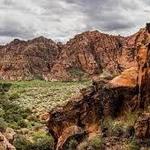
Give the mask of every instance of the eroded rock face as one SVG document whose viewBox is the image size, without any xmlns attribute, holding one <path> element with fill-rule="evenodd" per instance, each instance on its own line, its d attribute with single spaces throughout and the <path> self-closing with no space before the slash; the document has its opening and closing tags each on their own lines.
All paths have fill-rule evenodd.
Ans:
<svg viewBox="0 0 150 150">
<path fill-rule="evenodd" d="M 65 77 L 63 76 L 65 73 L 66 79 L 71 77 L 72 76 L 73 77 L 77 70 L 82 73 L 85 74 L 89 75 L 98 74 L 102 72 L 105 66 L 106 71 L 107 69 L 111 72 L 120 72 L 121 68 L 118 61 L 118 56 L 120 56 L 122 52 L 123 39 L 122 37 L 112 36 L 98 32 L 99 31 L 94 31 L 90 32 L 85 32 L 76 36 L 65 44 L 63 48 L 62 53 L 58 60 L 51 70 L 52 78 L 56 79 L 62 79 Z M 59 73 L 60 68 L 63 68 L 63 74 Z"/>
<path fill-rule="evenodd" d="M 137 90 L 136 85 L 135 83 L 128 83 L 122 82 L 122 85 L 118 85 L 118 82 L 114 81 L 120 79 L 124 80 L 125 76 L 126 75 L 120 75 L 120 77 L 116 77 L 119 79 L 115 79 L 110 81 L 104 80 L 105 81 L 94 82 L 92 86 L 89 88 L 81 90 L 81 93 L 79 97 L 68 102 L 68 104 L 64 107 L 53 110 L 50 114 L 48 125 L 49 130 L 55 139 L 57 144 L 56 149 L 61 150 L 69 138 L 79 133 L 75 131 L 73 127 L 75 126 L 82 134 L 85 134 L 90 137 L 93 133 L 100 133 L 101 131 L 101 120 L 104 118 L 109 116 L 114 117 L 118 116 L 123 110 L 125 111 L 129 108 L 130 100 L 134 98 L 136 94 Z M 135 105 L 130 105 L 131 109 L 135 109 Z M 131 79 L 133 80 L 135 74 L 131 77 L 131 75 L 126 78 L 133 78 Z M 70 132 L 70 128 L 72 128 L 72 132 Z M 71 135 L 73 131 L 74 135 Z"/>
<path fill-rule="evenodd" d="M 49 125 L 48 124 L 50 133 L 53 135 L 53 136 L 57 143 L 57 148 L 55 149 L 63 149 L 64 144 L 73 134 L 76 135 L 80 133 L 84 134 L 85 132 L 83 131 L 95 131 L 95 132 L 99 130 L 99 126 L 100 114 L 99 107 L 96 107 L 101 105 L 98 100 L 98 98 L 94 93 L 95 90 L 94 87 L 92 87 L 88 89 L 84 89 L 78 99 L 70 101 L 67 105 L 62 108 L 57 109 L 53 110 L 50 114 Z M 70 131 L 71 129 L 71 133 Z"/>
<path fill-rule="evenodd" d="M 150 85 L 149 87 L 150 83 L 150 33 L 149 26 L 145 27 L 147 28 L 147 32 L 145 33 L 145 37 L 143 41 L 143 43 L 141 43 L 141 45 L 139 49 L 137 57 L 138 67 L 138 79 L 139 93 L 138 97 L 139 103 L 140 108 L 144 109 L 146 105 L 147 106 L 150 102 Z"/>
<path fill-rule="evenodd" d="M 16 39 L 10 43 L 4 46 L 0 49 L 0 79 L 9 80 L 24 80 L 39 79 L 43 79 L 47 80 L 47 77 L 50 71 L 50 70 L 58 56 L 60 52 L 60 48 L 59 47 L 56 43 L 51 40 L 47 39 L 43 37 L 41 37 L 28 41 L 21 41 L 17 39 Z"/>
<path fill-rule="evenodd" d="M 114 69 L 117 65 L 117 57 L 121 52 L 121 48 L 123 44 L 123 41 L 121 37 L 109 36 L 111 35 L 104 34 L 97 31 L 94 31 L 90 32 L 85 32 L 76 36 L 64 45 L 62 53 L 58 61 L 57 60 L 56 67 L 54 64 L 54 69 L 55 71 L 58 65 L 57 64 L 59 64 L 62 66 L 68 71 L 73 68 L 78 68 L 87 73 L 88 74 L 93 74 L 101 72 L 104 66 L 108 68 Z M 108 63 L 111 58 L 111 64 Z M 112 66 L 113 62 L 116 66 Z"/>
<path fill-rule="evenodd" d="M 127 69 L 131 67 L 135 67 L 137 65 L 136 61 L 137 51 L 137 45 L 142 42 L 145 33 L 145 29 L 141 29 L 140 31 L 133 35 L 126 38 L 118 36 L 113 36 L 95 31 L 90 32 L 90 31 L 77 35 L 72 39 L 65 44 L 62 50 L 62 52 L 58 60 L 52 68 L 51 73 L 51 79 L 66 80 L 72 77 L 72 78 L 77 74 L 84 76 L 84 75 L 91 76 L 102 73 L 104 71 L 108 72 L 112 74 L 119 74 L 126 69 Z"/>
<path fill-rule="evenodd" d="M 138 99 L 139 107 L 142 109 L 146 108 L 150 103 L 150 24 L 147 24 L 146 29 L 147 29 L 147 33 L 145 34 L 145 38 L 139 49 L 137 60 L 138 62 L 138 70 L 139 68 L 138 77 L 138 82 L 139 90 Z M 137 138 L 143 139 L 147 138 L 148 140 L 150 137 L 150 113 L 143 113 L 138 119 L 135 125 L 135 134 Z"/>
<path fill-rule="evenodd" d="M 149 53 L 150 51 L 149 30 L 143 31 L 144 35 L 142 40 L 140 37 L 141 44 L 139 41 L 137 47 L 136 63 L 131 67 L 122 72 L 120 75 L 110 80 L 106 80 L 94 81 L 92 86 L 86 89 L 81 90 L 81 93 L 79 97 L 68 102 L 66 106 L 59 108 L 55 108 L 55 110 L 51 111 L 49 119 L 48 126 L 50 133 L 54 136 L 56 143 L 56 150 L 62 150 L 66 142 L 69 138 L 73 136 L 72 133 L 79 134 L 75 131 L 81 131 L 81 133 L 85 133 L 89 138 L 92 133 L 101 133 L 101 122 L 104 118 L 109 116 L 113 118 L 123 114 L 123 112 L 138 110 L 141 108 L 146 109 L 150 103 L 150 91 L 149 87 L 150 83 L 150 76 L 149 72 L 150 68 L 150 58 Z M 135 128 L 136 130 L 136 135 L 140 137 L 149 136 L 149 118 L 145 117 L 143 124 L 140 118 Z M 69 133 L 71 127 L 72 131 L 69 135 Z M 74 126 L 76 130 L 73 129 Z M 142 132 L 140 136 L 140 131 Z"/>
<path fill-rule="evenodd" d="M 79 80 L 83 78 L 89 78 L 99 74 L 105 71 L 111 74 L 119 74 L 126 69 L 136 66 L 137 47 L 144 37 L 145 33 L 145 29 L 141 29 L 140 31 L 133 35 L 128 37 L 114 36 L 102 33 L 98 31 L 88 31 L 75 36 L 73 39 L 69 40 L 66 44 L 58 43 L 57 44 L 52 40 L 41 37 L 28 41 L 23 41 L 16 39 L 10 43 L 4 46 L 0 46 L 0 79 L 9 80 L 29 80 L 34 79 L 57 80 L 71 80 L 75 79 Z"/>
</svg>

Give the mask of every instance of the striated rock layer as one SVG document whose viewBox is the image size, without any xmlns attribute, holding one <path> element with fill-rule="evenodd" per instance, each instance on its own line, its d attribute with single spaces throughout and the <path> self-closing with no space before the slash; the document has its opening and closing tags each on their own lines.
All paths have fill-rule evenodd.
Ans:
<svg viewBox="0 0 150 150">
<path fill-rule="evenodd" d="M 53 136 L 55 140 L 56 144 L 56 150 L 63 150 L 67 143 L 70 138 L 74 137 L 78 137 L 86 135 L 87 138 L 93 135 L 91 134 L 102 133 L 102 128 L 101 123 L 106 117 L 110 117 L 115 118 L 123 114 L 123 112 L 139 110 L 144 110 L 149 106 L 150 102 L 150 91 L 149 87 L 150 83 L 150 29 L 148 24 L 146 29 L 142 29 L 142 34 L 138 35 L 139 39 L 136 39 L 136 45 L 134 37 L 128 37 L 133 40 L 136 47 L 136 54 L 134 59 L 136 60 L 133 66 L 129 68 L 124 70 L 120 75 L 110 80 L 106 80 L 94 81 L 92 86 L 86 89 L 81 90 L 81 93 L 78 98 L 72 99 L 65 107 L 57 108 L 50 112 L 48 127 L 50 132 Z M 144 138 L 146 137 L 149 138 L 149 117 L 146 117 L 143 123 L 140 118 L 135 127 L 137 137 Z M 131 40 L 129 44 L 133 45 Z M 81 140 L 83 138 L 78 138 Z"/>
</svg>

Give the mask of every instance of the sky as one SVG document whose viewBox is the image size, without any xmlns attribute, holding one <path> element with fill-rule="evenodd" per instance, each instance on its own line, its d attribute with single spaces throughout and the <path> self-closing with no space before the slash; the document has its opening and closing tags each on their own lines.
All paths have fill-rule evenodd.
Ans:
<svg viewBox="0 0 150 150">
<path fill-rule="evenodd" d="M 101 32 L 112 34 L 119 34 L 125 36 L 132 34 L 142 27 L 144 27 L 146 22 L 150 22 L 150 0 L 0 0 L 0 44 L 4 44 L 9 42 L 15 38 L 27 40 L 40 36 L 44 36 L 52 39 L 56 41 L 66 41 L 73 37 L 76 34 L 89 30 L 98 30 Z"/>
</svg>

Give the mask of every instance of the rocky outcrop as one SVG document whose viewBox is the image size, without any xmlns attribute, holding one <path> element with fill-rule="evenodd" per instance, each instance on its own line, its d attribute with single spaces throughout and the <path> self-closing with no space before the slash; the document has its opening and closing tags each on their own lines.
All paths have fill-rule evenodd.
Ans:
<svg viewBox="0 0 150 150">
<path fill-rule="evenodd" d="M 150 24 L 147 24 L 146 29 L 147 29 L 147 33 L 145 35 L 145 39 L 141 45 L 139 49 L 137 60 L 138 60 L 138 70 L 139 68 L 138 77 L 138 82 L 139 90 L 138 99 L 138 103 L 140 108 L 143 109 L 150 105 L 150 69 Z M 135 125 L 135 134 L 137 138 L 142 139 L 149 139 L 150 137 L 150 113 L 143 113 L 138 119 Z"/>
<path fill-rule="evenodd" d="M 65 144 L 66 141 L 73 135 L 70 133 L 74 132 L 74 137 L 78 132 L 77 133 L 74 129 L 75 126 L 82 134 L 86 134 L 89 136 L 93 134 L 94 133 L 100 133 L 101 131 L 101 120 L 105 118 L 110 116 L 114 118 L 118 116 L 122 112 L 130 109 L 131 110 L 135 110 L 137 105 L 135 100 L 134 102 L 134 100 L 137 94 L 136 77 L 137 71 L 135 70 L 130 70 L 130 69 L 125 72 L 124 72 L 119 76 L 110 81 L 104 80 L 97 82 L 93 82 L 93 85 L 89 88 L 81 90 L 81 93 L 79 97 L 70 101 L 69 101 L 67 105 L 61 108 L 55 108 L 50 114 L 48 125 L 50 133 L 52 134 L 55 139 L 57 143 L 57 148 L 55 149 L 61 150 Z M 73 131 L 69 133 L 71 127 Z M 118 81 L 120 81 L 119 83 L 118 85 Z"/>
<path fill-rule="evenodd" d="M 47 39 L 43 37 L 41 37 L 28 41 L 21 41 L 17 39 L 16 39 L 10 43 L 4 46 L 0 49 L 0 79 L 7 80 L 24 80 L 39 79 L 43 79 L 47 80 L 47 77 L 52 67 L 60 52 L 60 48 L 59 47 L 56 43 L 51 40 Z"/>
<path fill-rule="evenodd" d="M 11 144 L 9 142 L 4 135 L 0 132 L 0 150 L 16 150 L 16 148 Z"/>
<path fill-rule="evenodd" d="M 51 71 L 51 77 L 49 78 L 61 80 L 66 80 L 70 78 L 79 78 L 82 76 L 90 76 L 97 75 L 103 72 L 104 71 L 109 72 L 109 73 L 114 75 L 119 74 L 126 69 L 131 68 L 129 67 L 134 67 L 138 64 L 136 63 L 137 49 L 137 45 L 142 42 L 145 33 L 145 29 L 144 28 L 140 30 L 140 31 L 133 35 L 125 38 L 120 36 L 114 36 L 106 34 L 101 33 L 98 31 L 90 31 L 77 35 L 72 39 L 65 44 L 62 50 L 62 52 L 59 58 L 56 62 Z"/>
<path fill-rule="evenodd" d="M 150 44 L 149 35 L 150 35 L 148 26 L 143 32 L 144 36 L 143 37 L 138 44 L 135 44 L 137 53 L 136 57 L 136 61 L 133 66 L 128 69 L 126 69 L 118 76 L 110 80 L 105 79 L 98 81 L 94 81 L 92 86 L 86 89 L 81 90 L 81 94 L 76 98 L 68 102 L 66 106 L 60 108 L 56 108 L 50 112 L 48 124 L 49 131 L 53 136 L 57 145 L 56 146 L 56 150 L 62 150 L 65 145 L 70 138 L 79 134 L 85 134 L 88 138 L 94 133 L 101 133 L 102 124 L 101 123 L 105 117 L 110 117 L 115 118 L 125 113 L 122 112 L 134 111 L 141 109 L 146 109 L 150 103 L 149 97 L 150 91 L 149 87 L 150 83 L 149 75 L 150 63 L 149 55 L 150 49 L 149 42 Z M 141 126 L 141 120 L 138 121 L 136 127 L 135 126 L 136 131 L 136 135 L 138 136 L 142 127 L 143 131 L 142 136 L 150 133 L 147 133 L 147 129 L 149 130 L 149 122 L 146 116 L 146 120 Z M 71 132 L 69 131 L 71 127 Z"/>
<path fill-rule="evenodd" d="M 147 26 L 147 33 L 145 35 L 145 40 L 143 40 L 143 42 L 140 47 L 138 53 L 137 59 L 138 63 L 138 71 L 139 69 L 138 77 L 139 93 L 139 98 L 138 96 L 139 102 L 139 104 L 140 108 L 144 109 L 146 105 L 147 106 L 149 104 L 150 100 L 149 101 L 150 93 L 150 85 L 149 87 L 150 83 L 150 33 L 149 26 Z"/>
<path fill-rule="evenodd" d="M 121 71 L 122 68 L 120 66 L 118 61 L 118 57 L 121 55 L 122 51 L 123 39 L 125 38 L 121 37 L 113 36 L 101 33 L 97 31 L 90 31 L 77 35 L 72 39 L 65 44 L 63 48 L 62 52 L 58 60 L 51 70 L 52 78 L 57 79 L 64 79 L 64 75 L 66 80 L 67 79 L 71 77 L 74 78 L 86 75 L 90 75 L 102 73 L 103 69 L 109 70 L 111 72 L 117 73 Z M 62 75 L 59 70 L 63 70 L 63 71 Z"/>
<path fill-rule="evenodd" d="M 79 70 L 84 72 L 90 75 L 95 74 L 101 72 L 104 67 L 104 66 L 109 69 L 111 68 L 111 70 L 117 67 L 117 57 L 121 51 L 123 41 L 121 37 L 109 36 L 111 35 L 104 34 L 97 31 L 93 31 L 91 32 L 85 32 L 76 36 L 64 45 L 62 52 L 62 53 L 59 59 L 53 67 L 51 72 L 55 74 L 56 70 L 60 70 L 59 69 L 60 66 L 64 68 L 68 74 L 68 76 L 74 73 L 72 71 L 73 67 L 74 69 L 78 68 Z M 110 59 L 112 59 L 110 65 Z M 61 73 L 59 76 L 61 77 Z"/>
</svg>

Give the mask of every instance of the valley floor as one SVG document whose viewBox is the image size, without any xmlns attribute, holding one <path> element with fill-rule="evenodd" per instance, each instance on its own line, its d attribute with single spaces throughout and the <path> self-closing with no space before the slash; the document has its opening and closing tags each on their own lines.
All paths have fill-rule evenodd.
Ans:
<svg viewBox="0 0 150 150">
<path fill-rule="evenodd" d="M 48 143 L 48 147 L 51 145 L 53 140 L 52 137 L 47 135 L 48 134 L 46 126 L 46 121 L 48 116 L 48 112 L 57 106 L 61 106 L 65 104 L 72 96 L 78 94 L 81 89 L 90 85 L 90 81 L 70 82 L 50 82 L 39 80 L 34 80 L 32 81 L 16 81 L 12 82 L 8 81 L 0 81 L 0 90 L 1 88 L 0 95 L 0 129 L 3 134 L 6 135 L 11 131 L 11 135 L 15 137 L 15 141 L 13 138 L 13 145 L 19 150 L 23 150 L 32 149 L 36 146 L 35 150 L 41 149 L 42 143 L 46 142 L 47 145 Z M 2 88 L 8 85 L 10 85 L 9 90 L 3 93 Z M 43 141 L 39 144 L 40 139 Z"/>
</svg>

